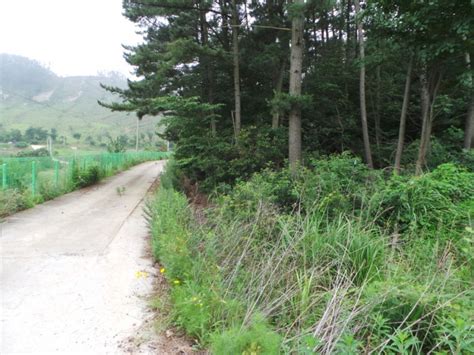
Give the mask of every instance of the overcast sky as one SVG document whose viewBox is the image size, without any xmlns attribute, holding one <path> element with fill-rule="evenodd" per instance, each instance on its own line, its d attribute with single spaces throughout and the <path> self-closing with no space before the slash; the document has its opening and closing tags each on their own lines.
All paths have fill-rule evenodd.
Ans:
<svg viewBox="0 0 474 355">
<path fill-rule="evenodd" d="M 135 34 L 136 29 L 132 23 L 122 16 L 122 0 L 0 0 L 0 53 L 18 54 L 34 59 L 47 66 L 56 73 L 62 76 L 81 75 L 94 75 L 99 71 L 118 71 L 128 76 L 131 69 L 123 58 L 123 49 L 120 44 L 132 45 L 140 42 L 140 36 Z"/>
</svg>

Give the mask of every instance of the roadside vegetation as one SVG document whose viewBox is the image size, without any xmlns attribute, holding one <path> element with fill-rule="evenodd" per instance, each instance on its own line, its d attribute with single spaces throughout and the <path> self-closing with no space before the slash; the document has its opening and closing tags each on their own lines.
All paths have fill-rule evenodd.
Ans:
<svg viewBox="0 0 474 355">
<path fill-rule="evenodd" d="M 175 190 L 176 166 L 171 162 L 161 181 L 161 187 L 148 209 L 151 219 L 153 254 L 162 265 L 162 271 L 171 285 L 172 314 L 174 322 L 215 354 L 267 354 L 290 353 L 304 354 L 323 353 L 355 354 L 372 352 L 387 354 L 435 353 L 440 354 L 468 354 L 474 351 L 473 305 L 474 299 L 474 232 L 472 225 L 474 206 L 474 174 L 454 164 L 445 164 L 422 176 L 401 177 L 370 170 L 357 158 L 348 153 L 314 160 L 295 177 L 287 170 L 266 170 L 238 184 L 228 194 L 215 194 L 209 207 L 198 211 L 201 217 L 197 219 L 184 194 Z"/>
<path fill-rule="evenodd" d="M 129 153 L 103 154 L 74 157 L 60 157 L 56 158 L 44 157 L 12 158 L 0 158 L 0 217 L 4 217 L 15 212 L 29 208 L 35 205 L 54 198 L 77 189 L 95 184 L 101 180 L 140 163 L 151 160 L 158 160 L 167 157 L 167 153 L 153 152 L 131 152 Z"/>
<path fill-rule="evenodd" d="M 214 354 L 348 354 L 371 353 L 394 354 L 465 354 L 474 353 L 473 234 L 474 196 L 474 95 L 472 57 L 474 53 L 472 3 L 468 1 L 396 1 L 392 0 L 276 1 L 219 0 L 215 1 L 130 0 L 123 2 L 124 15 L 143 30 L 143 43 L 126 48 L 125 58 L 135 69 L 136 79 L 128 82 L 128 88 L 103 86 L 117 97 L 116 101 L 99 100 L 102 106 L 143 117 L 163 115 L 161 136 L 173 144 L 174 154 L 155 200 L 149 205 L 154 254 L 172 286 L 173 321 Z"/>
</svg>

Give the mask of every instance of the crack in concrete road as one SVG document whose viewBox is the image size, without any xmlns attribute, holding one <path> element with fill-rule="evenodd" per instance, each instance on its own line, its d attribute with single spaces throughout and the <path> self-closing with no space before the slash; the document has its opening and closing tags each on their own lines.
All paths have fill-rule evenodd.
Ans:
<svg viewBox="0 0 474 355">
<path fill-rule="evenodd" d="M 156 272 L 151 259 L 145 256 L 148 240 L 148 230 L 142 211 L 145 196 L 163 168 L 163 162 L 148 162 L 135 167 L 86 190 L 77 191 L 8 218 L 0 227 L 0 354 L 21 353 L 119 353 L 118 343 L 133 334 L 143 320 L 151 316 L 145 298 L 153 291 L 153 276 Z M 146 271 L 150 276 L 145 278 L 136 276 L 137 271 Z M 116 193 L 119 187 L 126 187 L 123 194 Z"/>
</svg>

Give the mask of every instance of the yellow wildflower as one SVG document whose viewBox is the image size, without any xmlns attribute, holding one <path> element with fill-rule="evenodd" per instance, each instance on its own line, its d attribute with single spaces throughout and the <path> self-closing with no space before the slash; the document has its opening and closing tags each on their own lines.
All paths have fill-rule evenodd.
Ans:
<svg viewBox="0 0 474 355">
<path fill-rule="evenodd" d="M 137 271 L 135 274 L 136 278 L 147 278 L 149 274 L 145 271 Z"/>
<path fill-rule="evenodd" d="M 180 280 L 175 280 L 172 282 L 176 285 L 179 285 L 181 283 Z"/>
<path fill-rule="evenodd" d="M 166 270 L 163 266 L 161 269 L 160 267 L 160 272 L 161 274 L 165 273 Z"/>
</svg>

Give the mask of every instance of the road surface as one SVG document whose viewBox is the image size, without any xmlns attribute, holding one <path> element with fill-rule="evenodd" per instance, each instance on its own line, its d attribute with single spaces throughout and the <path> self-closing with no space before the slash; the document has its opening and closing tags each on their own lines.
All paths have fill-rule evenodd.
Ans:
<svg viewBox="0 0 474 355">
<path fill-rule="evenodd" d="M 144 197 L 163 168 L 163 162 L 147 162 L 111 178 L 96 186 L 74 192 L 7 218 L 0 226 L 0 302 L 0 350 L 0 354 L 21 353 L 120 353 L 117 344 L 132 334 L 150 314 L 147 305 L 146 297 L 152 292 L 153 284 L 151 274 L 155 272 L 150 257 L 146 255 L 148 232 L 142 209 Z"/>
</svg>

